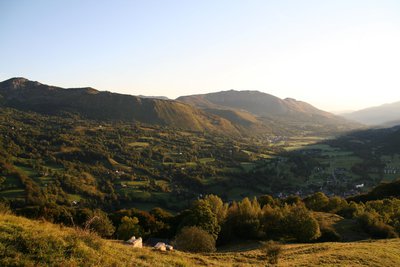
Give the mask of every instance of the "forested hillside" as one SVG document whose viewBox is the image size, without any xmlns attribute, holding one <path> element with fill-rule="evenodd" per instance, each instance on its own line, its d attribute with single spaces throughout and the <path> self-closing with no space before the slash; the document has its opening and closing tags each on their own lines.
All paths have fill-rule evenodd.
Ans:
<svg viewBox="0 0 400 267">
<path fill-rule="evenodd" d="M 234 103 L 238 103 L 238 109 L 243 105 L 258 108 L 256 113 L 248 114 L 255 111 L 250 108 L 247 113 L 240 110 L 212 109 L 199 109 L 198 104 L 192 101 L 188 104 L 183 101 L 177 101 L 120 94 L 95 90 L 91 88 L 72 88 L 68 89 L 47 85 L 21 78 L 13 78 L 0 83 L 0 105 L 26 111 L 32 111 L 48 115 L 58 115 L 63 116 L 68 113 L 76 114 L 87 119 L 109 121 L 122 121 L 128 123 L 135 123 L 139 122 L 154 125 L 197 131 L 204 131 L 230 135 L 280 134 L 293 135 L 307 133 L 318 133 L 327 135 L 357 128 L 359 125 L 315 108 L 308 104 L 291 99 L 281 100 L 275 97 L 260 93 L 261 97 L 254 97 L 252 93 L 246 91 L 240 92 L 240 97 L 236 99 Z M 255 105 L 248 101 L 249 96 L 262 100 Z M 276 102 L 275 108 L 271 109 L 268 96 L 273 99 L 272 103 Z M 299 125 L 298 122 L 307 122 L 307 125 Z M 257 119 L 253 116 L 260 116 L 264 119 Z"/>
</svg>

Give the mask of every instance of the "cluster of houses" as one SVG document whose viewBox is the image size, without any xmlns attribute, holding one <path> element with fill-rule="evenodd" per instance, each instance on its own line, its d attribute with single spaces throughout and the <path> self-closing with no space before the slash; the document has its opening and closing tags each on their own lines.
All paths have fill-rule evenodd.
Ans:
<svg viewBox="0 0 400 267">
<path fill-rule="evenodd" d="M 395 167 L 393 167 L 387 166 L 389 167 L 385 167 L 384 170 L 384 174 L 398 174 L 400 173 L 400 169 Z"/>
<path fill-rule="evenodd" d="M 282 141 L 287 141 L 288 139 L 288 137 L 284 136 L 272 136 L 274 137 L 269 137 L 268 136 L 267 141 L 272 144 L 281 142 Z"/>
<path fill-rule="evenodd" d="M 316 184 L 313 184 L 313 186 L 307 189 L 300 189 L 296 191 L 283 193 L 282 192 L 275 194 L 276 197 L 283 198 L 287 197 L 291 195 L 297 195 L 301 197 L 304 197 L 311 194 L 317 190 L 323 193 L 328 196 L 337 196 L 346 197 L 357 194 L 361 192 L 365 186 L 365 183 L 362 182 L 358 183 L 354 183 L 349 175 L 349 171 L 345 168 L 333 168 L 331 172 L 328 175 L 323 167 L 316 167 L 313 171 L 314 175 L 325 177 L 324 181 L 322 180 Z M 341 189 L 338 189 L 339 184 Z"/>
</svg>

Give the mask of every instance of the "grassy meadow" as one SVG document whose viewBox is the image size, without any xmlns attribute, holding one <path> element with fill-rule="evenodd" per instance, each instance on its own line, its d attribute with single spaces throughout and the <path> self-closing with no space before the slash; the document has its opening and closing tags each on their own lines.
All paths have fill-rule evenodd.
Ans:
<svg viewBox="0 0 400 267">
<path fill-rule="evenodd" d="M 0 266 L 7 266 L 112 266 L 260 266 L 268 266 L 268 258 L 262 249 L 257 248 L 258 243 L 254 243 L 239 245 L 221 252 L 202 254 L 193 254 L 176 251 L 168 252 L 161 252 L 148 248 L 133 248 L 118 241 L 102 239 L 95 235 L 82 230 L 55 225 L 48 222 L 31 220 L 9 214 L 2 214 L 0 218 Z M 282 245 L 282 249 L 277 266 L 398 266 L 400 262 L 400 239 L 388 239 L 390 240 L 369 241 L 342 243 L 290 244 Z"/>
</svg>

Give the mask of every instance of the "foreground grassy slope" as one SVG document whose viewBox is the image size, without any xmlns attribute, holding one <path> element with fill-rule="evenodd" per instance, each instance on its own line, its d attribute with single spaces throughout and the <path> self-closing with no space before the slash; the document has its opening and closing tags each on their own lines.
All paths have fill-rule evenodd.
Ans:
<svg viewBox="0 0 400 267">
<path fill-rule="evenodd" d="M 134 249 L 116 241 L 104 240 L 83 231 L 51 224 L 46 222 L 35 221 L 11 215 L 0 215 L 0 266 L 33 266 L 42 265 L 65 266 L 200 266 L 265 266 L 268 261 L 261 250 L 255 249 L 248 251 L 205 254 L 192 254 L 175 251 L 166 253 L 154 251 L 148 248 Z M 400 239 L 343 243 L 303 244 L 284 245 L 282 254 L 278 266 L 342 265 L 353 266 L 398 266 L 400 262 Z"/>
</svg>

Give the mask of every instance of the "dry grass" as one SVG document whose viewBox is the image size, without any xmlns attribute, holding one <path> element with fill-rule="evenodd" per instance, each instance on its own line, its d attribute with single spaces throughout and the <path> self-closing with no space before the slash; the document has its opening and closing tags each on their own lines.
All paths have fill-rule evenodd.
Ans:
<svg viewBox="0 0 400 267">
<path fill-rule="evenodd" d="M 193 254 L 176 251 L 166 253 L 154 251 L 149 248 L 135 249 L 116 241 L 104 240 L 92 234 L 75 229 L 55 225 L 45 222 L 35 221 L 3 213 L 0 217 L 0 266 L 16 265 L 29 266 L 45 265 L 54 266 L 171 266 L 266 266 L 268 259 L 264 252 L 258 249 L 242 252 L 235 252 L 200 254 Z M 400 239 L 344 243 L 302 244 L 283 245 L 278 266 L 400 266 Z"/>
</svg>

